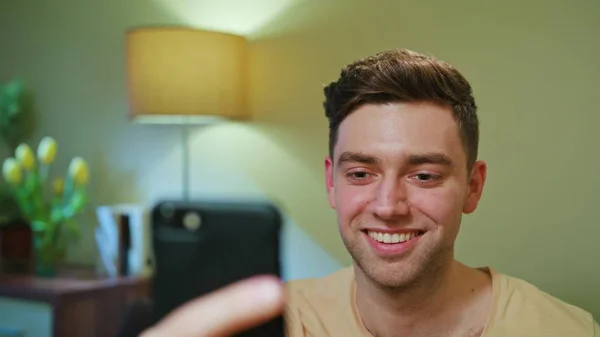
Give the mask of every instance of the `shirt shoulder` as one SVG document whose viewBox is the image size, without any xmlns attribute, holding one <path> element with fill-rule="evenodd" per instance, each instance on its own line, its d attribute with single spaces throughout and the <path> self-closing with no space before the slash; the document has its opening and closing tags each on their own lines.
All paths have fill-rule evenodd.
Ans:
<svg viewBox="0 0 600 337">
<path fill-rule="evenodd" d="M 495 305 L 492 310 L 491 317 L 485 337 L 507 336 L 552 337 L 566 336 L 581 337 L 594 337 L 597 325 L 590 313 L 566 302 L 541 290 L 525 280 L 498 273 L 493 271 Z"/>
<path fill-rule="evenodd" d="M 354 276 L 352 267 L 348 267 L 321 278 L 315 278 L 294 280 L 286 282 L 286 297 L 287 305 L 285 314 L 287 337 L 330 336 L 365 336 L 361 329 L 361 324 L 354 311 L 353 298 Z"/>
</svg>

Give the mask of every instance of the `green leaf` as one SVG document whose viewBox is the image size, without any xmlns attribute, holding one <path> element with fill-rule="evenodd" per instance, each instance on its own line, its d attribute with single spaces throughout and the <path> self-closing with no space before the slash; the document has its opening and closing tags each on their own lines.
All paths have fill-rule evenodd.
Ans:
<svg viewBox="0 0 600 337">
<path fill-rule="evenodd" d="M 62 218 L 64 219 L 68 219 L 72 218 L 75 214 L 75 212 L 73 208 L 69 205 L 66 206 L 62 208 Z"/>
<path fill-rule="evenodd" d="M 74 185 L 72 177 L 67 173 L 67 175 L 64 182 L 63 201 L 63 203 L 66 203 L 70 201 L 68 201 L 72 196 L 74 189 Z"/>
<path fill-rule="evenodd" d="M 15 79 L 4 86 L 3 91 L 6 96 L 13 99 L 18 99 L 21 95 L 23 92 L 24 87 L 22 81 L 18 79 Z"/>
<path fill-rule="evenodd" d="M 81 209 L 84 205 L 86 200 L 85 199 L 85 194 L 82 189 L 77 189 L 73 195 L 69 203 L 72 208 L 77 211 Z"/>
<path fill-rule="evenodd" d="M 10 117 L 14 117 L 19 113 L 20 109 L 20 104 L 17 102 L 12 102 L 12 103 L 8 105 L 6 109 L 7 113 L 7 115 L 10 119 Z"/>
<path fill-rule="evenodd" d="M 63 221 L 64 219 L 63 213 L 61 208 L 58 207 L 56 208 L 51 209 L 50 220 L 53 223 L 58 223 Z"/>
<path fill-rule="evenodd" d="M 35 232 L 42 232 L 46 231 L 48 226 L 47 225 L 45 222 L 41 221 L 32 221 L 31 224 L 31 229 Z"/>
<path fill-rule="evenodd" d="M 30 219 L 34 217 L 34 213 L 33 206 L 29 199 L 24 189 L 20 187 L 19 187 L 15 189 L 14 190 L 16 195 L 16 199 L 19 206 L 24 214 Z"/>
<path fill-rule="evenodd" d="M 38 178 L 34 171 L 30 171 L 32 172 L 27 172 L 25 179 L 25 188 L 29 194 L 32 194 L 35 190 L 37 186 L 37 178 Z"/>
</svg>

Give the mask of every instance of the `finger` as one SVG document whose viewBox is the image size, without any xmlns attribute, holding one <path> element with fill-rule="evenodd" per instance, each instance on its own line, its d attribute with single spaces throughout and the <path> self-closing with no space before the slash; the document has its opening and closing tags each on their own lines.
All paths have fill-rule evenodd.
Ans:
<svg viewBox="0 0 600 337">
<path fill-rule="evenodd" d="M 277 278 L 268 276 L 260 276 L 235 283 L 210 294 L 191 301 L 177 309 L 151 329 L 142 334 L 143 337 L 160 337 L 164 336 L 181 337 L 218 337 L 232 335 L 262 324 L 278 316 L 283 311 L 283 289 L 281 283 Z"/>
</svg>

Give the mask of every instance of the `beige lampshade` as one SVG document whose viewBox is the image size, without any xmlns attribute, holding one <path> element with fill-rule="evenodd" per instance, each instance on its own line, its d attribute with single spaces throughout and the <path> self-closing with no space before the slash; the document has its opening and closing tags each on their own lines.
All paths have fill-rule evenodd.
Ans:
<svg viewBox="0 0 600 337">
<path fill-rule="evenodd" d="M 245 119 L 248 113 L 246 102 L 246 41 L 243 37 L 224 33 L 176 27 L 148 27 L 134 29 L 127 32 L 126 39 L 126 71 L 131 118 L 137 122 L 162 123 L 186 123 L 224 118 L 229 119 Z"/>
</svg>

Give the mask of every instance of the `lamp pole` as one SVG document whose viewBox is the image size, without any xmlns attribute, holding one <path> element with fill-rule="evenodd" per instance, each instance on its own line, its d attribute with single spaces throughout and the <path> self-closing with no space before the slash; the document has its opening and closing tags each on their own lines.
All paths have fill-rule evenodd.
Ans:
<svg viewBox="0 0 600 337">
<path fill-rule="evenodd" d="M 182 186 L 183 198 L 185 202 L 190 200 L 190 145 L 189 143 L 190 135 L 189 125 L 184 124 L 182 127 Z"/>
</svg>

